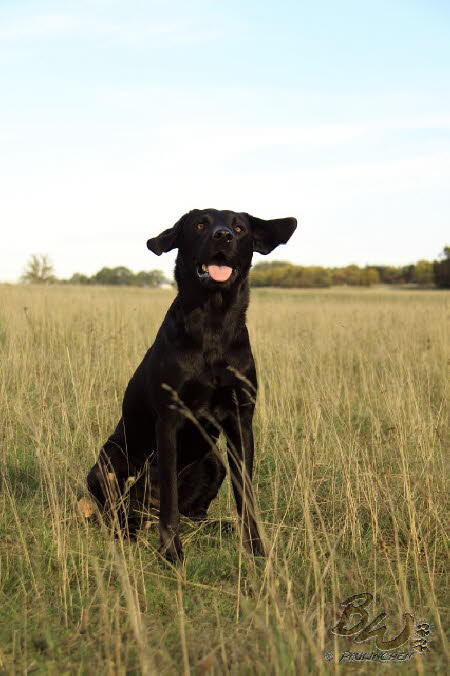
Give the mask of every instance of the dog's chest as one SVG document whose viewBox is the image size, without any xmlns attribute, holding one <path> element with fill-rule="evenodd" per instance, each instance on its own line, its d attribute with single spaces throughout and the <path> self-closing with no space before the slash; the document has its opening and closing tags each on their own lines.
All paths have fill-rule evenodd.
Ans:
<svg viewBox="0 0 450 676">
<path fill-rule="evenodd" d="M 220 364 L 207 365 L 202 372 L 193 379 L 186 382 L 182 389 L 181 398 L 193 413 L 197 416 L 201 416 L 206 413 L 213 416 L 218 420 L 222 419 L 230 409 L 233 399 L 233 391 L 236 389 L 237 383 L 235 376 L 226 363 L 219 363 Z"/>
</svg>

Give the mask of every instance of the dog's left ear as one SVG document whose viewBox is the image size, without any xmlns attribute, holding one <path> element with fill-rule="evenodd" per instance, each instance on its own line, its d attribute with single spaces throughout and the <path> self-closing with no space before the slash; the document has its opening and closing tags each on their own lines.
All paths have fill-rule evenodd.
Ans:
<svg viewBox="0 0 450 676">
<path fill-rule="evenodd" d="M 262 219 L 246 214 L 252 230 L 253 240 L 253 251 L 263 254 L 268 254 L 279 245 L 287 243 L 297 226 L 297 220 L 291 217 L 267 220 Z"/>
<path fill-rule="evenodd" d="M 172 228 L 167 229 L 155 237 L 148 240 L 147 243 L 147 247 L 154 253 L 159 256 L 163 253 L 170 251 L 173 249 L 178 247 L 182 225 L 188 214 L 184 214 Z"/>
</svg>

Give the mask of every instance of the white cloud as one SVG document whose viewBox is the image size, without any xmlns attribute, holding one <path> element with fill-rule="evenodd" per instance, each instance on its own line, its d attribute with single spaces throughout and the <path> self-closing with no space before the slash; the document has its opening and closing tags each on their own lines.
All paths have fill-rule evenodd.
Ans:
<svg viewBox="0 0 450 676">
<path fill-rule="evenodd" d="M 30 15 L 16 15 L 4 21 L 0 26 L 0 40 L 10 43 L 37 40 L 92 39 L 104 44 L 133 47 L 145 46 L 147 48 L 210 42 L 224 36 L 230 29 L 237 30 L 238 25 L 228 17 L 215 16 L 214 19 L 206 15 L 193 17 L 192 13 L 181 10 L 176 12 L 165 12 L 168 17 L 154 15 L 148 19 L 148 11 L 142 19 L 131 15 L 113 17 L 108 13 L 104 16 L 95 16 L 95 9 L 88 6 L 84 8 L 78 8 L 77 12 L 63 11 Z"/>
</svg>

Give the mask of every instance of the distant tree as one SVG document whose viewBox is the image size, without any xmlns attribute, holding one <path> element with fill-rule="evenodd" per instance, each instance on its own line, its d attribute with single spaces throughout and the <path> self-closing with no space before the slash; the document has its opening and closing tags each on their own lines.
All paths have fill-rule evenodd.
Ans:
<svg viewBox="0 0 450 676">
<path fill-rule="evenodd" d="M 261 263 L 253 268 L 250 277 L 250 282 L 252 286 L 270 286 L 286 288 L 300 288 L 327 287 L 331 285 L 331 270 L 318 266 L 314 266 L 306 267 L 294 265 L 285 262 L 279 261 L 272 264 Z"/>
<path fill-rule="evenodd" d="M 135 283 L 139 286 L 144 286 L 155 287 L 163 283 L 167 283 L 168 281 L 165 277 L 164 273 L 160 270 L 153 270 L 149 271 L 142 271 L 138 272 L 135 276 Z"/>
<path fill-rule="evenodd" d="M 258 271 L 276 267 L 281 267 L 293 265 L 287 261 L 261 261 L 253 266 L 251 270 L 258 270 Z"/>
<path fill-rule="evenodd" d="M 104 267 L 92 277 L 92 281 L 94 284 L 107 285 L 129 285 L 133 284 L 134 275 L 132 271 L 122 265 L 114 268 Z"/>
<path fill-rule="evenodd" d="M 331 269 L 331 281 L 332 285 L 343 285 L 346 283 L 345 280 L 345 275 L 343 269 L 344 268 L 335 268 Z"/>
<path fill-rule="evenodd" d="M 443 251 L 441 255 L 441 260 L 435 261 L 433 265 L 434 278 L 436 285 L 440 288 L 450 288 L 450 246 L 445 246 Z"/>
<path fill-rule="evenodd" d="M 366 266 L 361 272 L 361 284 L 368 287 L 374 284 L 379 284 L 380 280 L 379 274 L 376 268 Z"/>
<path fill-rule="evenodd" d="M 112 268 L 107 267 L 103 267 L 95 274 L 91 278 L 93 284 L 98 284 L 111 285 L 116 283 L 116 279 Z"/>
<path fill-rule="evenodd" d="M 54 273 L 54 268 L 47 254 L 32 254 L 24 269 L 21 279 L 25 282 L 35 284 L 51 283 L 56 281 Z"/>
<path fill-rule="evenodd" d="M 150 287 L 156 287 L 163 283 L 170 283 L 161 270 L 141 271 L 136 274 L 124 266 L 119 266 L 114 268 L 104 267 L 96 273 L 90 277 L 79 273 L 74 273 L 70 279 L 65 283 L 78 284 L 109 285 L 120 285 Z"/>
<path fill-rule="evenodd" d="M 361 283 L 361 269 L 356 264 L 352 264 L 343 268 L 345 283 L 352 286 L 359 286 Z"/>
<path fill-rule="evenodd" d="M 290 270 L 297 266 L 295 266 L 283 261 L 272 261 L 266 262 L 264 261 L 253 266 L 250 277 L 250 282 L 252 286 L 286 286 L 286 279 L 289 275 Z"/>
<path fill-rule="evenodd" d="M 415 264 L 412 279 L 414 282 L 422 286 L 428 286 L 433 284 L 434 280 L 433 263 L 429 261 L 422 259 Z"/>
<path fill-rule="evenodd" d="M 91 283 L 91 279 L 87 276 L 83 274 L 79 273 L 74 273 L 70 279 L 67 281 L 71 284 L 89 284 Z"/>
<path fill-rule="evenodd" d="M 414 275 L 415 265 L 409 264 L 411 265 L 403 266 L 401 270 L 403 282 L 407 284 L 412 283 L 414 280 Z"/>
<path fill-rule="evenodd" d="M 378 273 L 379 272 L 382 283 L 391 284 L 400 284 L 404 283 L 404 279 L 402 269 L 398 267 L 392 266 L 377 266 Z"/>
<path fill-rule="evenodd" d="M 306 267 L 300 266 L 293 266 L 292 274 L 290 277 L 290 286 L 309 288 L 323 288 L 331 286 L 331 271 L 326 268 L 318 266 L 310 266 Z"/>
</svg>

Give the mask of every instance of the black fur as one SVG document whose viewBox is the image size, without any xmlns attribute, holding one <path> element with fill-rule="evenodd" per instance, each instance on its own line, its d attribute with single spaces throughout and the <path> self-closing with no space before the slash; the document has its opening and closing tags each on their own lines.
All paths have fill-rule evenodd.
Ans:
<svg viewBox="0 0 450 676">
<path fill-rule="evenodd" d="M 294 218 L 262 220 L 243 213 L 208 209 L 192 211 L 182 217 L 174 226 L 147 242 L 148 248 L 158 255 L 178 247 L 175 271 L 178 294 L 167 313 L 154 342 L 126 388 L 121 420 L 101 451 L 98 461 L 87 477 L 89 491 L 106 514 L 112 512 L 112 503 L 125 493 L 128 500 L 122 502 L 121 523 L 132 531 L 138 528 L 141 507 L 159 506 L 161 551 L 172 560 L 183 558 L 179 531 L 179 513 L 198 520 L 205 517 L 211 500 L 216 496 L 226 472 L 214 445 L 221 431 L 226 434 L 228 460 L 236 504 L 243 529 L 243 542 L 255 554 L 264 555 L 264 550 L 255 519 L 252 487 L 253 449 L 252 421 L 257 387 L 255 367 L 246 326 L 246 312 L 249 300 L 248 275 L 254 250 L 266 254 L 280 244 L 288 241 L 297 226 Z M 216 281 L 201 268 L 203 264 L 226 265 L 234 270 L 227 281 Z M 130 487 L 129 476 L 138 479 Z"/>
</svg>

